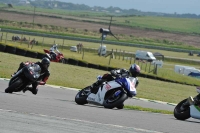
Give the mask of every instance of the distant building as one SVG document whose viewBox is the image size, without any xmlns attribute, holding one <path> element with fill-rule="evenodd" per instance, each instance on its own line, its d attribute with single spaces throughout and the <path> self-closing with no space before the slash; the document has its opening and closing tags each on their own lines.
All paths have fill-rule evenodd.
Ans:
<svg viewBox="0 0 200 133">
<path fill-rule="evenodd" d="M 118 10 L 115 10 L 116 13 L 120 13 L 122 11 Z"/>
<path fill-rule="evenodd" d="M 20 4 L 30 4 L 30 2 L 26 0 L 20 0 L 19 3 Z"/>
</svg>

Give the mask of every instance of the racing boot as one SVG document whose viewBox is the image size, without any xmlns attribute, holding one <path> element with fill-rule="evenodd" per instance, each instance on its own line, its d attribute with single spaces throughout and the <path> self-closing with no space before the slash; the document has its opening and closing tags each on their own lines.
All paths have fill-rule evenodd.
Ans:
<svg viewBox="0 0 200 133">
<path fill-rule="evenodd" d="M 96 93 L 98 91 L 99 85 L 100 85 L 99 80 L 97 81 L 90 86 L 91 92 L 92 93 Z"/>
<path fill-rule="evenodd" d="M 188 101 L 190 105 L 194 105 L 195 104 L 194 100 L 192 96 L 191 95 L 188 99 Z"/>
<path fill-rule="evenodd" d="M 28 90 L 32 92 L 32 94 L 36 95 L 38 91 L 37 87 L 36 89 L 34 89 L 31 87 L 27 87 L 23 89 L 23 93 L 24 93 Z"/>
</svg>

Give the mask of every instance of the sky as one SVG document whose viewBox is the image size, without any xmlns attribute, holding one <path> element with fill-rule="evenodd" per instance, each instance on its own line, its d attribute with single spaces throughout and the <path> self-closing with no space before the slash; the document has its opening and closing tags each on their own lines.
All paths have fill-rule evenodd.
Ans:
<svg viewBox="0 0 200 133">
<path fill-rule="evenodd" d="M 147 12 L 151 12 L 170 13 L 174 13 L 181 14 L 188 13 L 193 14 L 200 15 L 200 0 L 57 0 L 59 1 L 72 3 L 77 4 L 84 4 L 90 6 L 90 7 L 97 6 L 105 7 L 106 8 L 111 6 L 116 7 L 118 7 L 122 9 L 136 9 L 140 11 Z"/>
</svg>

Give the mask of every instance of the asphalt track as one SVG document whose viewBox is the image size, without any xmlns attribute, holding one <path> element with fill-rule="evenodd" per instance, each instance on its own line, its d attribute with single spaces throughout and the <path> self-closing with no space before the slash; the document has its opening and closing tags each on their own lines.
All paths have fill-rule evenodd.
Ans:
<svg viewBox="0 0 200 133">
<path fill-rule="evenodd" d="M 131 110 L 121 109 L 123 110 L 113 109 L 106 109 L 100 106 L 90 105 L 78 105 L 74 102 L 74 98 L 77 92 L 77 90 L 51 86 L 46 85 L 44 86 L 40 86 L 38 94 L 34 95 L 29 92 L 24 93 L 20 92 L 11 94 L 4 93 L 5 88 L 7 87 L 8 81 L 6 80 L 0 80 L 0 133 L 81 133 L 127 133 L 190 133 L 199 132 L 200 126 L 200 120 L 198 120 L 191 118 L 185 121 L 181 121 L 177 120 L 171 115 L 166 115 L 162 114 Z M 129 99 L 124 103 L 127 105 L 136 105 L 144 107 L 148 107 L 166 110 L 173 110 L 174 106 L 170 104 L 166 103 L 151 102 L 147 100 L 135 99 Z"/>
</svg>

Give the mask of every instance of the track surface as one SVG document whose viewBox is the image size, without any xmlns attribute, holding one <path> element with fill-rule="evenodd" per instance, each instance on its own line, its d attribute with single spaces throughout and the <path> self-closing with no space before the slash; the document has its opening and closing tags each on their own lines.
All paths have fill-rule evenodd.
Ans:
<svg viewBox="0 0 200 133">
<path fill-rule="evenodd" d="M 80 133 L 78 132 L 87 133 L 103 133 L 110 133 L 114 132 L 119 133 L 123 132 L 124 133 L 184 133 L 199 132 L 199 127 L 200 121 L 195 119 L 191 118 L 185 121 L 181 121 L 177 120 L 171 115 L 166 115 L 139 111 L 129 110 L 106 109 L 100 106 L 88 105 L 81 106 L 76 104 L 74 101 L 74 96 L 78 92 L 70 89 L 63 89 L 55 88 L 47 86 L 41 86 L 38 95 L 33 95 L 29 92 L 24 93 L 20 92 L 18 93 L 8 94 L 4 93 L 5 88 L 7 87 L 8 81 L 0 80 L 0 132 L 3 133 L 56 133 Z M 155 103 L 151 103 L 132 99 L 128 99 L 125 104 L 134 104 L 132 105 L 140 104 L 141 106 L 145 106 L 150 105 L 154 108 L 161 108 L 165 106 L 169 111 L 173 108 L 168 105 L 163 105 Z"/>
</svg>

